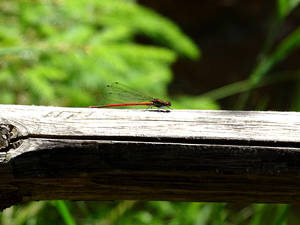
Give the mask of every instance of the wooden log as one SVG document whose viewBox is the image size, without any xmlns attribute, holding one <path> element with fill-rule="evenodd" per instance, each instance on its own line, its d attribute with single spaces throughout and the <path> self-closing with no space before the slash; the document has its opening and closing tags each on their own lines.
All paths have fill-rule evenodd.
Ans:
<svg viewBox="0 0 300 225">
<path fill-rule="evenodd" d="M 36 200 L 64 199 L 75 200 L 119 200 L 123 199 L 140 200 L 255 202 L 297 203 L 300 199 L 300 113 L 294 112 L 215 111 L 189 110 L 171 110 L 170 112 L 153 110 L 98 109 L 33 106 L 0 105 L 0 209 L 11 205 Z"/>
</svg>

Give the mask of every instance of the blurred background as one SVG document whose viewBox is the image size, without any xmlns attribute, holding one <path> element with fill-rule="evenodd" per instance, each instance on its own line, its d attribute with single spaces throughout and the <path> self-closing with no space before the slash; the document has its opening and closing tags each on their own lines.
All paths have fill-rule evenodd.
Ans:
<svg viewBox="0 0 300 225">
<path fill-rule="evenodd" d="M 300 107 L 300 85 L 300 52 L 298 48 L 300 44 L 300 0 L 267 0 L 263 1 L 219 0 L 188 1 L 102 0 L 0 0 L 0 104 L 28 104 L 85 107 L 101 103 L 107 91 L 105 87 L 109 83 L 117 81 L 152 95 L 165 97 L 172 101 L 172 108 L 179 109 L 286 110 L 298 111 Z M 295 205 L 163 202 L 123 201 L 102 202 L 66 201 L 57 200 L 34 202 L 9 208 L 0 213 L 0 223 L 5 225 L 38 224 L 153 224 L 192 225 L 245 224 L 249 225 L 268 224 L 274 225 L 289 224 L 298 224 L 298 206 Z"/>
</svg>

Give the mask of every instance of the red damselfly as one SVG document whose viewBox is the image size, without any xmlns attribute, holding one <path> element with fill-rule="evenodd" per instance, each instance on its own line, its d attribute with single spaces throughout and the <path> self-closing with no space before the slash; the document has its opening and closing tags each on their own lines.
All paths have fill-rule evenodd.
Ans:
<svg viewBox="0 0 300 225">
<path fill-rule="evenodd" d="M 108 94 L 110 99 L 112 99 L 117 102 L 123 102 L 121 103 L 111 104 L 96 106 L 91 106 L 88 108 L 101 108 L 112 107 L 133 106 L 139 106 L 144 105 L 153 106 L 158 108 L 162 108 L 166 107 L 170 108 L 172 102 L 168 101 L 163 101 L 157 98 L 150 97 L 133 90 L 132 90 L 128 87 L 118 82 L 115 82 L 106 86 L 109 90 Z M 133 102 L 128 102 L 131 101 Z"/>
</svg>

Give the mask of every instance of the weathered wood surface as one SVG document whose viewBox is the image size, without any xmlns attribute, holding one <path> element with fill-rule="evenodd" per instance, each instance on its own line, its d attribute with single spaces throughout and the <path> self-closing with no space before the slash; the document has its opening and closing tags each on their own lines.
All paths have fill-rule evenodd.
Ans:
<svg viewBox="0 0 300 225">
<path fill-rule="evenodd" d="M 58 199 L 85 200 L 105 200 L 124 199 L 147 200 L 253 202 L 299 203 L 300 198 L 300 113 L 292 112 L 215 111 L 185 110 L 173 110 L 169 112 L 159 112 L 155 110 L 135 110 L 73 108 L 30 106 L 0 105 L 0 207 L 4 208 L 14 204 L 35 200 Z"/>
</svg>

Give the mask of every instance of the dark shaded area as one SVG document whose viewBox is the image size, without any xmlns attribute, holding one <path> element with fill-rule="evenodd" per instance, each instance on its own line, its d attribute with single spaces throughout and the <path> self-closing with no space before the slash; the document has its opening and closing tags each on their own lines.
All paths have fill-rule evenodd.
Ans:
<svg viewBox="0 0 300 225">
<path fill-rule="evenodd" d="M 140 0 L 139 2 L 146 6 L 151 8 L 163 15 L 169 18 L 180 26 L 186 34 L 190 36 L 202 50 L 202 59 L 193 62 L 180 58 L 173 67 L 175 76 L 170 89 L 170 93 L 174 95 L 187 94 L 198 95 L 233 82 L 239 81 L 247 78 L 252 71 L 265 42 L 271 25 L 272 18 L 275 12 L 275 1 L 268 0 L 264 1 L 243 1 L 239 0 L 205 1 L 176 1 L 176 5 L 172 0 L 162 1 L 155 0 L 151 1 Z M 261 90 L 248 101 L 248 108 L 255 107 L 266 94 L 273 98 L 267 100 L 268 104 L 267 108 L 277 110 L 290 109 L 290 102 L 287 101 L 294 93 L 296 87 L 295 82 L 284 82 L 286 83 L 273 85 L 272 87 Z M 297 27 L 298 23 L 297 13 L 293 12 L 287 19 L 278 34 L 274 34 L 278 42 Z M 286 60 L 276 67 L 274 72 L 285 71 L 299 68 L 299 51 L 290 56 Z M 228 109 L 232 108 L 237 96 L 221 100 L 222 108 Z"/>
<path fill-rule="evenodd" d="M 18 197 L 20 203 L 34 200 L 51 199 L 90 200 L 107 200 L 122 199 L 145 200 L 194 201 L 221 201 L 242 203 L 243 202 L 278 202 L 282 203 L 295 202 L 299 201 L 299 182 L 298 175 L 300 154 L 294 149 L 271 147 L 267 148 L 254 146 L 192 145 L 168 145 L 161 143 L 104 143 L 100 141 L 84 140 L 75 142 L 71 140 L 39 139 L 28 139 L 28 144 L 36 149 L 29 152 L 25 152 L 11 159 L 0 168 L 0 173 L 8 177 L 1 182 L 0 190 L 6 190 L 8 185 L 16 192 L 8 193 Z M 8 202 L 6 196 L 0 205 L 3 208 L 18 202 Z M 7 164 L 11 169 L 6 169 Z"/>
</svg>

